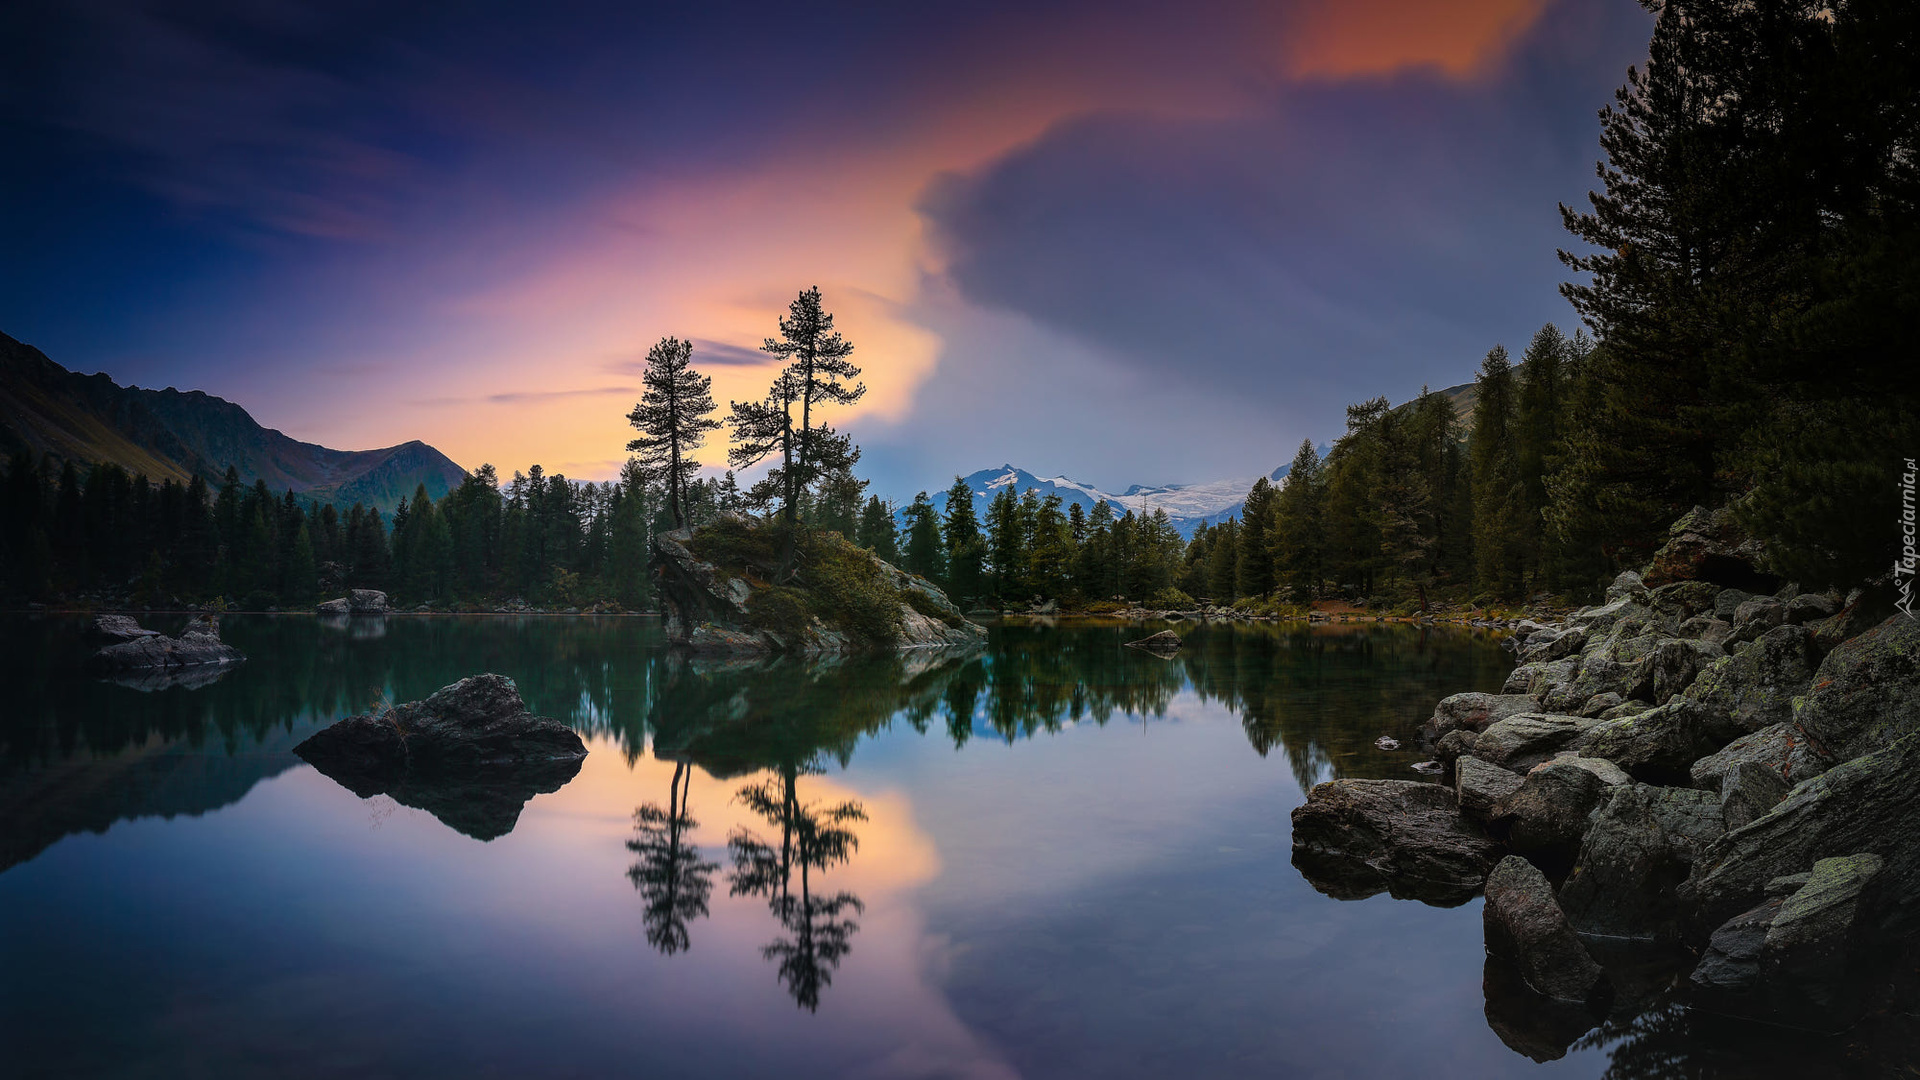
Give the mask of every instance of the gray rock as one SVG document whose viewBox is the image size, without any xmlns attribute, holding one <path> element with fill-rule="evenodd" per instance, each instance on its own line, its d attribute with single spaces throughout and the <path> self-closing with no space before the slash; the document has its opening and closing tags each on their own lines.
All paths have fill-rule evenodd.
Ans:
<svg viewBox="0 0 1920 1080">
<path fill-rule="evenodd" d="M 1811 871 L 1774 878 L 1765 885 L 1764 895 L 1769 899 L 1784 898 L 1804 887 L 1812 876 Z"/>
<path fill-rule="evenodd" d="M 1920 727 L 1920 621 L 1898 613 L 1872 629 L 1834 648 L 1819 665 L 1810 689 L 1795 707 L 1794 719 L 1799 726 L 1833 757 L 1843 760 L 1881 749 Z"/>
<path fill-rule="evenodd" d="M 348 598 L 350 611 L 354 614 L 383 614 L 392 610 L 387 594 L 383 591 L 367 589 L 352 589 Z"/>
<path fill-rule="evenodd" d="M 1617 710 L 1626 703 L 1618 693 L 1610 692 L 1592 696 L 1581 707 L 1580 716 L 1599 719 L 1609 718 L 1605 715 Z M 1637 711 L 1645 711 L 1643 708 Z"/>
<path fill-rule="evenodd" d="M 1491 820 L 1496 827 L 1505 827 L 1509 849 L 1519 853 L 1560 860 L 1573 854 L 1586 831 L 1593 812 L 1610 798 L 1613 788 L 1630 782 L 1629 777 L 1610 762 L 1573 755 L 1553 759 L 1529 770 L 1519 787 L 1497 803 Z"/>
<path fill-rule="evenodd" d="M 1434 714 L 1423 727 L 1423 735 L 1430 744 L 1436 744 L 1446 733 L 1459 729 L 1475 732 L 1482 731 L 1492 723 L 1509 716 L 1537 709 L 1538 703 L 1525 694 L 1497 695 L 1478 693 L 1461 693 L 1445 698 L 1436 706 Z"/>
<path fill-rule="evenodd" d="M 1788 623 L 1801 624 L 1815 622 L 1829 618 L 1837 613 L 1841 606 L 1838 600 L 1830 594 L 1822 593 L 1804 593 L 1791 598 L 1786 605 L 1786 615 Z"/>
<path fill-rule="evenodd" d="M 1585 629 L 1590 640 L 1611 630 L 1617 623 L 1626 622 L 1642 626 L 1652 613 L 1650 609 L 1628 597 L 1622 597 L 1600 606 L 1583 609 L 1570 615 L 1568 621 L 1570 626 Z"/>
<path fill-rule="evenodd" d="M 1814 646 L 1821 654 L 1828 653 L 1844 642 L 1867 632 L 1894 612 L 1890 597 L 1879 591 L 1854 590 L 1845 603 L 1834 615 L 1807 624 L 1812 634 Z"/>
<path fill-rule="evenodd" d="M 1633 571 L 1623 571 L 1611 582 L 1605 591 L 1605 599 L 1610 602 L 1622 599 L 1628 599 L 1638 602 L 1644 602 L 1648 597 L 1649 591 L 1640 574 Z"/>
<path fill-rule="evenodd" d="M 1182 639 L 1170 629 L 1134 641 L 1126 642 L 1124 645 L 1164 656 L 1170 656 L 1182 646 Z"/>
<path fill-rule="evenodd" d="M 1780 582 L 1760 568 L 1765 565 L 1765 546 L 1741 530 L 1725 506 L 1710 512 L 1696 506 L 1672 525 L 1665 543 L 1655 554 L 1643 580 L 1650 589 L 1676 581 L 1701 580 L 1724 586 L 1773 590 Z"/>
<path fill-rule="evenodd" d="M 125 615 L 110 614 L 97 616 L 89 625 L 86 637 L 95 643 L 103 645 L 127 642 L 142 638 L 159 636 L 158 632 L 142 628 L 134 618 Z"/>
<path fill-rule="evenodd" d="M 349 615 L 351 611 L 350 601 L 346 598 L 337 598 L 316 604 L 316 614 L 338 616 Z"/>
<path fill-rule="evenodd" d="M 1542 995 L 1561 1001 L 1587 1002 L 1602 984 L 1604 975 L 1568 924 L 1544 875 L 1523 857 L 1507 855 L 1486 879 L 1483 921 L 1488 951 L 1512 958 L 1527 985 Z"/>
<path fill-rule="evenodd" d="M 1651 591 L 1647 604 L 1658 614 L 1676 622 L 1705 613 L 1711 615 L 1717 597 L 1722 590 L 1708 582 L 1696 581 L 1681 581 L 1667 584 Z"/>
<path fill-rule="evenodd" d="M 244 661 L 245 657 L 239 650 L 221 641 L 217 617 L 209 614 L 192 619 L 176 638 L 155 634 L 142 635 L 101 648 L 90 658 L 90 665 L 98 670 L 118 674 L 133 672 L 165 673 L 187 668 L 230 665 Z"/>
<path fill-rule="evenodd" d="M 1689 617 L 1681 623 L 1679 629 L 1679 636 L 1694 639 L 1705 643 L 1724 647 L 1732 633 L 1732 625 L 1728 622 L 1703 614 Z"/>
<path fill-rule="evenodd" d="M 1574 713 L 1580 711 L 1586 702 L 1595 696 L 1609 693 L 1624 694 L 1629 686 L 1630 668 L 1604 656 L 1588 656 L 1582 662 L 1577 675 L 1572 681 L 1552 687 L 1542 697 L 1542 707 L 1548 711 L 1559 713 Z"/>
<path fill-rule="evenodd" d="M 1471 756 L 1461 756 L 1454 763 L 1456 800 L 1460 812 L 1482 821 L 1492 820 L 1496 805 L 1521 787 L 1525 778 L 1513 771 L 1495 766 Z"/>
<path fill-rule="evenodd" d="M 1720 793 L 1723 822 L 1729 830 L 1737 829 L 1767 814 L 1784 799 L 1790 790 L 1790 786 L 1775 769 L 1756 761 L 1747 760 L 1732 765 L 1723 775 Z"/>
<path fill-rule="evenodd" d="M 1699 859 L 1679 894 L 1691 918 L 1691 930 L 1698 938 L 1759 901 L 1769 881 L 1807 869 L 1820 859 L 1858 853 L 1883 855 L 1894 896 L 1920 896 L 1920 845 L 1912 841 L 1920 832 L 1920 799 L 1914 796 L 1914 777 L 1920 774 L 1920 733 L 1901 738 L 1886 749 L 1847 761 L 1793 787 L 1786 799 L 1766 815 L 1716 841 Z"/>
<path fill-rule="evenodd" d="M 1626 719 L 1601 722 L 1581 741 L 1582 753 L 1611 760 L 1636 778 L 1650 783 L 1687 783 L 1692 764 L 1741 735 L 1722 718 L 1692 701 L 1683 698 Z"/>
<path fill-rule="evenodd" d="M 1689 777 L 1694 787 L 1718 792 L 1722 789 L 1725 776 L 1737 766 L 1747 763 L 1759 764 L 1780 776 L 1789 787 L 1826 771 L 1832 762 L 1795 726 L 1783 722 L 1739 738 L 1713 754 L 1699 759 L 1689 768 Z"/>
<path fill-rule="evenodd" d="M 1555 661 L 1580 652 L 1586 643 L 1589 635 L 1584 627 L 1573 627 L 1563 631 L 1553 632 L 1544 632 L 1544 637 L 1539 640 L 1530 639 L 1519 655 L 1523 662 Z"/>
<path fill-rule="evenodd" d="M 1723 591 L 1717 595 L 1712 611 L 1714 617 L 1718 620 L 1727 622 L 1731 626 L 1741 605 L 1754 598 L 1753 594 L 1739 589 L 1730 588 Z"/>
<path fill-rule="evenodd" d="M 1537 700 L 1543 697 L 1554 687 L 1572 680 L 1577 673 L 1581 662 L 1580 657 L 1570 657 L 1559 661 L 1530 663 L 1519 666 L 1509 674 L 1502 691 L 1502 695 L 1529 695 Z"/>
<path fill-rule="evenodd" d="M 1444 763 L 1452 763 L 1464 755 L 1471 754 L 1478 741 L 1478 733 L 1463 729 L 1455 729 L 1440 738 L 1434 745 L 1434 757 Z"/>
<path fill-rule="evenodd" d="M 1385 890 L 1391 894 L 1446 905 L 1463 903 L 1479 889 L 1502 849 L 1479 825 L 1456 812 L 1453 792 L 1442 785 L 1410 781 L 1341 779 L 1318 784 L 1310 791 L 1306 802 L 1292 811 L 1294 863 L 1317 888 L 1338 896 L 1357 896 Z"/>
<path fill-rule="evenodd" d="M 1516 771 L 1524 771 L 1573 746 L 1583 733 L 1595 727 L 1600 721 L 1574 716 L 1526 713 L 1505 718 L 1490 725 L 1481 733 L 1474 746 L 1474 755 L 1489 763 Z"/>
<path fill-rule="evenodd" d="M 1682 638 L 1665 639 L 1644 659 L 1635 665 L 1627 680 L 1628 688 L 1624 693 L 1625 697 L 1663 703 L 1690 687 L 1701 670 L 1725 656 L 1720 646 Z"/>
<path fill-rule="evenodd" d="M 1580 932 L 1639 938 L 1667 936 L 1677 931 L 1674 895 L 1699 856 L 1724 832 L 1717 794 L 1703 791 L 1660 787 L 1637 783 L 1613 788 L 1609 800 L 1595 814 L 1559 898 L 1571 924 Z"/>
<path fill-rule="evenodd" d="M 1742 603 L 1735 611 L 1732 634 L 1728 640 L 1733 643 L 1757 640 L 1763 634 L 1787 622 L 1787 607 L 1780 601 L 1771 597 L 1756 597 Z"/>
<path fill-rule="evenodd" d="M 1685 695 L 1725 718 L 1734 729 L 1749 733 L 1792 719 L 1794 698 L 1805 693 L 1813 674 L 1814 658 L 1809 631 L 1799 626 L 1778 626 L 1763 635 L 1749 647 L 1732 656 L 1722 657 L 1703 669 Z"/>
<path fill-rule="evenodd" d="M 1601 712 L 1598 718 L 1604 721 L 1610 721 L 1630 718 L 1651 711 L 1655 706 L 1646 701 L 1634 700 L 1625 702 Z"/>
<path fill-rule="evenodd" d="M 1863 1005 L 1861 989 L 1874 962 L 1865 953 L 1874 945 L 1876 910 L 1884 903 L 1878 894 L 1886 864 L 1879 855 L 1865 853 L 1819 860 L 1793 892 L 1773 896 L 1722 924 L 1710 937 L 1707 950 L 1692 975 L 1696 1004 L 1715 1011 L 1823 1032 L 1843 1030 L 1857 1020 Z"/>
</svg>

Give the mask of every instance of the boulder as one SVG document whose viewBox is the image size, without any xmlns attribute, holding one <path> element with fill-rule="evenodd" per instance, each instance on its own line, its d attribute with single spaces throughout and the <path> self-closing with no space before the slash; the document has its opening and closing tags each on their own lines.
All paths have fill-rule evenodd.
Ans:
<svg viewBox="0 0 1920 1080">
<path fill-rule="evenodd" d="M 1464 755 L 1471 754 L 1478 740 L 1478 733 L 1463 729 L 1456 729 L 1442 736 L 1434 745 L 1434 757 L 1444 764 L 1451 764 Z"/>
<path fill-rule="evenodd" d="M 1663 703 L 1690 687 L 1701 670 L 1725 656 L 1724 650 L 1713 644 L 1682 638 L 1670 638 L 1660 642 L 1651 653 L 1635 665 L 1627 678 L 1625 697 Z"/>
<path fill-rule="evenodd" d="M 1743 760 L 1730 766 L 1723 775 L 1720 791 L 1722 818 L 1727 830 L 1737 829 L 1767 814 L 1784 799 L 1790 790 L 1790 786 L 1777 770 L 1764 763 L 1750 760 Z"/>
<path fill-rule="evenodd" d="M 1578 610 L 1567 618 L 1571 627 L 1584 629 L 1591 640 L 1610 631 L 1618 624 L 1624 622 L 1630 625 L 1643 625 L 1652 614 L 1651 609 L 1628 597 L 1621 597 L 1599 606 Z"/>
<path fill-rule="evenodd" d="M 1602 722 L 1575 716 L 1534 713 L 1523 713 L 1499 720 L 1480 733 L 1474 747 L 1474 755 L 1491 764 L 1517 771 L 1527 770 L 1569 748 L 1586 732 Z"/>
<path fill-rule="evenodd" d="M 1733 620 L 1733 630 L 1728 640 L 1729 645 L 1756 640 L 1766 632 L 1787 623 L 1787 606 L 1777 599 L 1763 596 L 1745 601 L 1736 609 Z"/>
<path fill-rule="evenodd" d="M 1588 640 L 1588 631 L 1582 627 L 1574 627 L 1561 631 L 1544 631 L 1529 640 L 1520 652 L 1520 659 L 1527 663 L 1559 660 L 1580 652 Z"/>
<path fill-rule="evenodd" d="M 1679 931 L 1673 899 L 1700 855 L 1724 833 L 1717 794 L 1636 783 L 1613 788 L 1607 802 L 1595 813 L 1558 899 L 1571 925 L 1580 932 L 1636 938 L 1668 936 Z"/>
<path fill-rule="evenodd" d="M 1649 590 L 1641 574 L 1630 570 L 1621 572 L 1605 589 L 1605 600 L 1609 602 L 1625 599 L 1644 603 L 1649 597 Z"/>
<path fill-rule="evenodd" d="M 1687 690 L 1685 696 L 1726 719 L 1731 727 L 1747 734 L 1792 719 L 1794 698 L 1805 693 L 1814 671 L 1814 656 L 1809 632 L 1802 626 L 1785 625 L 1773 628 L 1735 655 L 1721 657 L 1705 667 Z"/>
<path fill-rule="evenodd" d="M 1788 892 L 1789 881 L 1771 882 L 1767 899 L 1718 926 L 1691 978 L 1697 1006 L 1747 1018 L 1824 1032 L 1841 1031 L 1857 1020 L 1864 1004 L 1862 991 L 1876 965 L 1872 955 L 1885 859 L 1866 853 L 1822 859 Z"/>
<path fill-rule="evenodd" d="M 1543 873 L 1522 857 L 1511 855 L 1501 860 L 1486 879 L 1483 924 L 1489 953 L 1511 957 L 1528 987 L 1554 1000 L 1587 1003 L 1604 985 L 1604 975 L 1568 924 Z"/>
<path fill-rule="evenodd" d="M 1863 852 L 1885 857 L 1889 886 L 1897 896 L 1920 896 L 1920 845 L 1912 841 L 1920 831 L 1920 799 L 1914 796 L 1914 777 L 1920 774 L 1920 733 L 1903 737 L 1885 749 L 1847 761 L 1793 787 L 1785 800 L 1764 816 L 1720 838 L 1701 854 L 1679 895 L 1690 916 L 1690 932 L 1702 938 L 1735 915 L 1758 904 L 1769 881 L 1806 870 L 1820 859 Z"/>
<path fill-rule="evenodd" d="M 1728 623 L 1730 629 L 1740 605 L 1754 598 L 1753 594 L 1743 590 L 1730 588 L 1721 591 L 1716 597 L 1712 612 L 1714 619 Z"/>
<path fill-rule="evenodd" d="M 1681 581 L 1667 584 L 1651 591 L 1647 603 L 1656 613 L 1676 622 L 1712 612 L 1717 598 L 1722 590 L 1708 582 L 1698 581 Z"/>
<path fill-rule="evenodd" d="M 1443 906 L 1462 904 L 1476 893 L 1502 852 L 1500 846 L 1476 823 L 1457 814 L 1453 792 L 1441 785 L 1411 781 L 1339 779 L 1318 784 L 1310 791 L 1306 802 L 1292 811 L 1294 863 L 1315 886 L 1333 895 L 1352 896 L 1382 891 Z"/>
<path fill-rule="evenodd" d="M 1823 654 L 1828 653 L 1841 644 L 1866 632 L 1881 622 L 1895 610 L 1888 596 L 1880 591 L 1855 590 L 1837 612 L 1830 616 L 1807 624 L 1816 650 Z"/>
<path fill-rule="evenodd" d="M 1551 712 L 1562 713 L 1575 713 L 1581 711 L 1585 703 L 1594 697 L 1605 694 L 1624 694 L 1630 687 L 1631 672 L 1628 667 L 1603 655 L 1592 655 L 1583 660 L 1577 675 L 1571 682 L 1562 683 L 1549 689 L 1541 698 L 1542 707 Z"/>
<path fill-rule="evenodd" d="M 1832 763 L 1795 725 L 1780 723 L 1741 737 L 1715 753 L 1699 759 L 1689 769 L 1690 779 L 1694 787 L 1717 792 L 1723 790 L 1724 779 L 1728 772 L 1745 763 L 1758 764 L 1776 773 L 1790 787 L 1825 771 Z"/>
<path fill-rule="evenodd" d="M 159 636 L 158 631 L 143 629 L 132 616 L 113 614 L 97 616 L 90 624 L 86 633 L 87 638 L 95 644 L 104 645 L 122 643 L 142 638 Z"/>
<path fill-rule="evenodd" d="M 381 590 L 363 589 L 352 589 L 347 597 L 351 614 L 385 614 L 392 610 L 387 594 Z"/>
<path fill-rule="evenodd" d="M 316 614 L 334 616 L 347 615 L 351 613 L 351 607 L 350 600 L 343 597 L 322 602 L 316 605 Z"/>
<path fill-rule="evenodd" d="M 511 679 L 487 673 L 460 680 L 424 699 L 371 714 L 346 717 L 295 746 L 294 753 L 363 799 L 383 792 L 405 805 L 426 809 L 454 829 L 484 841 L 511 831 L 525 802 L 535 794 L 557 790 L 576 774 L 587 751 L 578 734 L 558 721 L 530 714 Z"/>
<path fill-rule="evenodd" d="M 1171 656 L 1182 646 L 1182 639 L 1170 629 L 1134 641 L 1126 642 L 1126 646 L 1146 651 L 1162 656 Z"/>
<path fill-rule="evenodd" d="M 1579 715 L 1589 718 L 1602 719 L 1610 718 L 1606 715 L 1617 710 L 1627 703 L 1619 693 L 1610 692 L 1592 696 L 1581 707 Z M 1646 711 L 1643 708 L 1637 711 Z"/>
<path fill-rule="evenodd" d="M 1459 729 L 1478 733 L 1493 723 L 1508 716 L 1537 709 L 1538 703 L 1525 694 L 1507 694 L 1461 693 L 1445 698 L 1436 706 L 1434 714 L 1423 727 L 1423 735 L 1431 746 L 1449 732 Z"/>
<path fill-rule="evenodd" d="M 1582 661 L 1576 656 L 1557 661 L 1522 664 L 1508 675 L 1502 690 L 1502 696 L 1527 695 L 1539 700 L 1555 686 L 1573 680 Z"/>
<path fill-rule="evenodd" d="M 1496 805 L 1521 787 L 1525 780 L 1520 774 L 1487 763 L 1471 756 L 1461 756 L 1454 762 L 1456 802 L 1460 812 L 1482 821 L 1492 820 Z"/>
<path fill-rule="evenodd" d="M 1920 728 L 1920 620 L 1896 614 L 1868 631 L 1834 648 L 1819 665 L 1810 689 L 1795 707 L 1794 720 L 1824 750 L 1840 761 L 1879 750 Z"/>
<path fill-rule="evenodd" d="M 1612 761 L 1639 780 L 1652 783 L 1687 783 L 1692 764 L 1743 734 L 1719 715 L 1690 700 L 1682 698 L 1628 718 L 1597 723 L 1581 742 L 1582 753 Z"/>
<path fill-rule="evenodd" d="M 99 649 L 90 659 L 90 665 L 100 671 L 117 674 L 133 672 L 165 673 L 187 668 L 230 665 L 244 661 L 245 657 L 239 650 L 221 641 L 217 616 L 209 614 L 196 617 L 188 622 L 177 638 L 154 634 L 142 634 Z"/>
<path fill-rule="evenodd" d="M 1679 626 L 1678 635 L 1705 643 L 1724 647 L 1733 632 L 1731 623 L 1703 614 L 1686 618 Z"/>
<path fill-rule="evenodd" d="M 1764 546 L 1741 530 L 1726 507 L 1710 512 L 1697 506 L 1671 525 L 1665 544 L 1655 553 L 1643 580 L 1650 589 L 1678 581 L 1699 580 L 1726 587 L 1770 592 L 1779 587 L 1779 579 L 1761 569 L 1765 562 Z"/>
<path fill-rule="evenodd" d="M 1840 610 L 1841 604 L 1833 595 L 1825 593 L 1802 593 L 1786 602 L 1786 621 L 1797 625 L 1816 622 L 1832 617 Z"/>
<path fill-rule="evenodd" d="M 1496 804 L 1491 819 L 1496 828 L 1505 828 L 1509 848 L 1518 853 L 1559 861 L 1571 856 L 1579 846 L 1594 811 L 1611 797 L 1612 789 L 1632 782 L 1629 776 L 1606 760 L 1567 754 L 1536 766 L 1526 774 L 1520 785 Z"/>
<path fill-rule="evenodd" d="M 1598 718 L 1604 721 L 1608 721 L 1631 718 L 1652 710 L 1654 706 L 1648 702 L 1637 700 L 1633 700 L 1620 703 L 1599 713 Z"/>
</svg>

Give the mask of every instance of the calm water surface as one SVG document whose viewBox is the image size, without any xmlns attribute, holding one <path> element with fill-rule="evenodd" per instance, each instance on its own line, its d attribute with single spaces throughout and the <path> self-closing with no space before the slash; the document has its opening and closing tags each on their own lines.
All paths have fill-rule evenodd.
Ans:
<svg viewBox="0 0 1920 1080">
<path fill-rule="evenodd" d="M 1391 899 L 1331 900 L 1290 866 L 1289 813 L 1312 783 L 1335 776 L 1413 777 L 1414 754 L 1373 748 L 1382 733 L 1414 745 L 1417 726 L 1446 693 L 1497 689 L 1509 665 L 1488 636 L 1404 627 L 1198 627 L 1173 661 L 1121 648 L 1138 626 L 997 627 L 985 654 L 804 665 L 693 663 L 667 653 L 650 618 L 400 617 L 329 624 L 306 616 L 228 616 L 223 630 L 252 660 L 207 685 L 154 690 L 91 680 L 78 671 L 80 619 L 0 616 L 9 700 L 0 733 L 0 1075 L 118 1076 L 1446 1077 L 1695 1075 L 1688 1056 L 1713 1054 L 1672 1010 L 1623 1020 L 1542 1064 L 1502 1042 L 1548 1057 L 1578 1033 L 1486 1000 L 1479 900 L 1451 910 Z M 406 702 L 482 670 L 511 675 L 534 711 L 575 725 L 592 751 L 571 783 L 529 801 L 506 834 L 484 842 L 386 795 L 362 800 L 289 752 L 306 735 L 381 698 Z"/>
</svg>

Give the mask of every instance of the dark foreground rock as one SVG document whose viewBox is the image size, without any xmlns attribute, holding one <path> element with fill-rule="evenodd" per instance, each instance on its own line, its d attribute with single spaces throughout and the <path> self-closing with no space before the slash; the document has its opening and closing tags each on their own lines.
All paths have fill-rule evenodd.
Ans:
<svg viewBox="0 0 1920 1080">
<path fill-rule="evenodd" d="M 1835 648 L 1820 664 L 1810 689 L 1794 711 L 1794 721 L 1825 751 L 1841 760 L 1881 750 L 1903 736 L 1920 729 L 1920 620 L 1898 614 Z"/>
<path fill-rule="evenodd" d="M 142 630 L 135 624 L 130 628 L 117 622 L 113 626 L 113 632 L 129 634 L 125 639 L 103 647 L 89 659 L 93 669 L 113 675 L 178 672 L 183 669 L 231 665 L 244 661 L 245 657 L 240 651 L 221 641 L 217 617 L 204 614 L 190 621 L 176 638 Z M 104 620 L 96 620 L 96 629 Z"/>
<path fill-rule="evenodd" d="M 1634 938 L 1666 937 L 1679 933 L 1675 894 L 1703 852 L 1724 832 L 1717 793 L 1635 784 L 1613 788 L 1606 804 L 1596 811 L 1558 899 L 1572 926 L 1582 932 Z"/>
<path fill-rule="evenodd" d="M 362 798 L 384 793 L 404 805 L 424 809 L 458 831 L 484 841 L 511 832 L 524 805 L 533 795 L 557 790 L 576 775 L 587 751 L 578 734 L 560 722 L 530 714 L 510 678 L 488 674 L 463 679 L 420 701 L 396 706 L 381 713 L 348 717 L 319 732 L 294 748 L 294 753 Z"/>
<path fill-rule="evenodd" d="M 86 635 L 89 641 L 102 646 L 136 640 L 141 638 L 159 636 L 157 631 L 143 629 L 133 617 L 125 615 L 109 614 L 96 617 L 89 626 Z"/>
<path fill-rule="evenodd" d="M 1450 907 L 1469 900 L 1479 889 L 1503 850 L 1479 825 L 1457 814 L 1452 791 L 1442 785 L 1410 781 L 1341 779 L 1315 785 L 1304 804 L 1292 810 L 1294 865 L 1321 891 L 1346 899 L 1382 892 Z"/>
<path fill-rule="evenodd" d="M 1527 773 L 1518 787 L 1501 799 L 1491 814 L 1496 829 L 1505 829 L 1510 850 L 1552 861 L 1563 867 L 1578 848 L 1595 811 L 1609 800 L 1614 788 L 1631 783 L 1629 776 L 1607 760 L 1570 755 L 1539 764 Z"/>
<path fill-rule="evenodd" d="M 1524 858 L 1511 855 L 1501 860 L 1486 880 L 1483 919 L 1488 950 L 1512 959 L 1529 988 L 1555 1000 L 1586 1003 L 1595 998 L 1604 985 L 1604 974 L 1568 924 L 1543 873 Z"/>
</svg>

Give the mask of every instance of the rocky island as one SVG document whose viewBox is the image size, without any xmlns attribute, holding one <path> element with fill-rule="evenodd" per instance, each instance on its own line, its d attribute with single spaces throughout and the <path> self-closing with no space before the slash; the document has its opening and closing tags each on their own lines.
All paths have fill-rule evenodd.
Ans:
<svg viewBox="0 0 1920 1080">
<path fill-rule="evenodd" d="M 1646 571 L 1621 573 L 1601 604 L 1576 611 L 1560 625 L 1530 625 L 1515 642 L 1520 661 L 1500 694 L 1466 693 L 1441 700 L 1423 732 L 1446 782 L 1340 779 L 1318 784 L 1294 814 L 1294 862 L 1321 891 L 1350 898 L 1380 892 L 1451 906 L 1484 891 L 1490 989 L 1496 962 L 1516 976 L 1563 1036 L 1545 1039 L 1496 1021 L 1508 1041 L 1536 1057 L 1555 1057 L 1603 1016 L 1676 985 L 1695 1008 L 1819 1032 L 1842 1031 L 1859 1020 L 1913 941 L 1920 878 L 1920 625 L 1871 590 L 1811 595 L 1767 575 L 1764 553 L 1720 516 L 1696 510 L 1678 522 Z"/>
<path fill-rule="evenodd" d="M 922 577 L 906 573 L 830 531 L 805 530 L 796 539 L 794 565 L 784 583 L 774 584 L 783 561 L 779 526 L 738 515 L 725 515 L 702 528 L 656 533 L 653 542 L 653 562 L 668 638 L 677 645 L 698 652 L 755 654 L 794 653 L 813 655 L 942 647 L 974 647 L 986 643 L 987 630 L 968 620 L 940 589 Z"/>
</svg>

